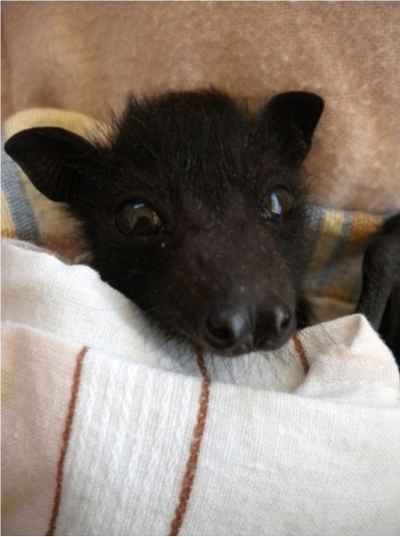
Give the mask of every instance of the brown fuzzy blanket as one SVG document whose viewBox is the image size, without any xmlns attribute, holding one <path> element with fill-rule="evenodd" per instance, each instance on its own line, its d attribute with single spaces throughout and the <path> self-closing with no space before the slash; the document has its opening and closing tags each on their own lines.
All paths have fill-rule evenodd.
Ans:
<svg viewBox="0 0 400 537">
<path fill-rule="evenodd" d="M 398 145 L 400 137 L 399 89 L 400 41 L 399 37 L 400 11 L 398 2 L 2 2 L 3 119 L 20 110 L 31 107 L 49 107 L 74 110 L 105 120 L 110 108 L 117 112 L 122 108 L 126 93 L 151 94 L 169 89 L 188 89 L 214 85 L 236 95 L 249 97 L 255 104 L 276 92 L 298 89 L 314 91 L 325 99 L 326 109 L 306 165 L 312 177 L 311 200 L 326 206 L 384 214 L 400 208 L 400 155 Z"/>
</svg>

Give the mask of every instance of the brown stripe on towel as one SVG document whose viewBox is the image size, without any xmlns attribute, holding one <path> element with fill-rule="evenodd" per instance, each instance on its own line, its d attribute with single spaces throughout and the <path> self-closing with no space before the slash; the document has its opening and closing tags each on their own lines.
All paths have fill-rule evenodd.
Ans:
<svg viewBox="0 0 400 537">
<path fill-rule="evenodd" d="M 60 506 L 62 489 L 64 464 L 74 417 L 81 376 L 83 361 L 89 349 L 85 347 L 78 353 L 72 382 L 71 393 L 62 439 L 62 444 L 57 468 L 56 483 L 56 489 L 51 517 L 48 532 L 45 534 L 49 536 L 54 535 Z"/>
<path fill-rule="evenodd" d="M 201 351 L 197 352 L 197 363 L 203 379 L 201 389 L 198 412 L 187 462 L 185 474 L 183 479 L 177 507 L 175 511 L 175 515 L 170 527 L 169 535 L 174 536 L 178 535 L 183 522 L 192 489 L 197 467 L 198 459 L 206 421 L 209 401 L 210 387 L 211 382 L 206 369 Z"/>
<path fill-rule="evenodd" d="M 303 368 L 305 376 L 308 373 L 309 369 L 309 365 L 305 351 L 304 347 L 299 337 L 299 336 L 298 332 L 295 332 L 293 336 L 293 340 L 294 346 L 296 353 L 300 359 L 301 364 Z"/>
</svg>

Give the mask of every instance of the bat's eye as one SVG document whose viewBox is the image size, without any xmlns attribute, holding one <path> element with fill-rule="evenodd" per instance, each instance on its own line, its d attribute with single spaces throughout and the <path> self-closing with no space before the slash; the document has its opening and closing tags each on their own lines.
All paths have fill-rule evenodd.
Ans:
<svg viewBox="0 0 400 537">
<path fill-rule="evenodd" d="M 143 236 L 153 235 L 159 232 L 161 229 L 162 222 L 156 212 L 143 202 L 137 201 L 133 201 L 123 204 L 115 215 L 115 222 L 119 230 L 125 234 L 136 236 Z"/>
<path fill-rule="evenodd" d="M 264 215 L 268 220 L 272 221 L 276 221 L 288 215 L 291 211 L 293 207 L 293 198 L 286 188 L 282 186 L 277 186 L 267 195 L 264 201 L 263 207 Z"/>
</svg>

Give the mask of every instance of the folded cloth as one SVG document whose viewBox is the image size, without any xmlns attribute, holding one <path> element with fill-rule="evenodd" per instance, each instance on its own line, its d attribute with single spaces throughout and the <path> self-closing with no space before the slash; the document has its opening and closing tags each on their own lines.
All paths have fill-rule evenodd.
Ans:
<svg viewBox="0 0 400 537">
<path fill-rule="evenodd" d="M 400 531 L 400 380 L 393 356 L 362 315 L 353 315 L 309 328 L 296 334 L 282 350 L 272 353 L 256 353 L 232 360 L 195 356 L 187 347 L 168 344 L 127 299 L 105 283 L 87 266 L 75 265 L 29 243 L 4 239 L 2 250 L 3 403 L 2 530 L 3 535 L 286 535 L 362 535 L 371 534 L 398 535 Z"/>
</svg>

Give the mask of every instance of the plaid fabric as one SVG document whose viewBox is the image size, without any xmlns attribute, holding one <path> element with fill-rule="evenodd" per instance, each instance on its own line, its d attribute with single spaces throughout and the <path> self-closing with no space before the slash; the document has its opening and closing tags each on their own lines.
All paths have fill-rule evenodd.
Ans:
<svg viewBox="0 0 400 537">
<path fill-rule="evenodd" d="M 378 233 L 381 228 L 383 219 L 377 216 L 359 212 L 344 211 L 329 209 L 317 206 L 307 206 L 307 220 L 308 232 L 311 236 L 312 249 L 309 253 L 306 271 L 306 276 L 302 287 L 307 297 L 321 297 L 338 300 L 351 304 L 356 302 L 360 293 L 362 256 L 366 246 L 374 235 Z"/>
<path fill-rule="evenodd" d="M 4 236 L 29 241 L 41 246 L 42 242 L 36 220 L 29 200 L 26 193 L 22 177 L 19 172 L 19 168 L 15 162 L 5 153 L 4 148 L 5 134 L 3 129 L 2 132 L 1 166 L 2 174 L 2 236 Z"/>
</svg>

